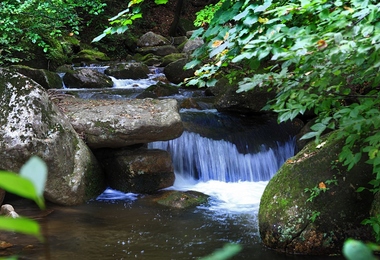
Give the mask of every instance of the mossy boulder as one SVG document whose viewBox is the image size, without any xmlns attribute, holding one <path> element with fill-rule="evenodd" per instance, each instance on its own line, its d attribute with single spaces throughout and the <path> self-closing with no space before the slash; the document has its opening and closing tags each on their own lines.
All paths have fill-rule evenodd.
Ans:
<svg viewBox="0 0 380 260">
<path fill-rule="evenodd" d="M 167 55 L 163 57 L 163 58 L 161 66 L 164 67 L 171 63 L 172 62 L 185 58 L 188 58 L 188 55 L 184 53 L 174 53 Z"/>
<path fill-rule="evenodd" d="M 181 209 L 198 206 L 207 202 L 209 196 L 199 192 L 195 191 L 178 191 L 171 190 L 167 191 L 163 191 L 153 200 L 155 201 L 159 204 L 170 207 L 175 208 Z"/>
<path fill-rule="evenodd" d="M 365 157 L 349 171 L 338 163 L 338 156 L 344 144 L 344 140 L 337 140 L 335 131 L 323 139 L 322 143 L 317 146 L 314 142 L 310 142 L 294 157 L 289 159 L 269 182 L 261 198 L 259 213 L 259 223 L 260 235 L 265 246 L 283 252 L 293 254 L 324 255 L 341 253 L 343 243 L 348 237 L 363 240 L 369 240 L 373 239 L 371 228 L 361 224 L 362 220 L 369 217 L 373 197 L 372 193 L 366 190 L 360 193 L 356 191 L 359 187 L 368 187 L 368 182 L 373 178 L 371 166 L 365 163 Z"/>
<path fill-rule="evenodd" d="M 18 172 L 24 163 L 33 155 L 38 156 L 45 161 L 48 167 L 48 175 L 44 193 L 46 200 L 63 205 L 77 205 L 97 196 L 105 189 L 104 175 L 91 151 L 75 131 L 67 118 L 63 115 L 61 111 L 50 99 L 47 93 L 39 84 L 25 76 L 16 72 L 0 68 L 0 93 L 2 97 L 0 104 L 0 151 L 0 169 Z"/>
<path fill-rule="evenodd" d="M 84 49 L 82 50 L 73 56 L 72 61 L 72 62 L 77 63 L 83 63 L 81 62 L 87 63 L 103 61 L 109 61 L 110 59 L 105 53 L 92 49 Z"/>
<path fill-rule="evenodd" d="M 46 89 L 59 89 L 63 87 L 62 80 L 60 76 L 56 73 L 43 69 L 37 69 L 26 66 L 20 65 L 14 65 L 9 67 L 11 68 L 11 69 L 24 75 L 32 79 Z"/>
</svg>

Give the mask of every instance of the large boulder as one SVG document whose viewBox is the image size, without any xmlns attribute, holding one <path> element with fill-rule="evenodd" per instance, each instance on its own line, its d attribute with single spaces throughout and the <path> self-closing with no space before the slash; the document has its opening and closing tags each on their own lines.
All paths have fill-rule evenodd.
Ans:
<svg viewBox="0 0 380 260">
<path fill-rule="evenodd" d="M 59 104 L 67 115 L 76 131 L 84 137 L 89 147 L 94 148 L 117 148 L 124 147 L 136 144 L 175 139 L 181 135 L 183 131 L 183 125 L 179 114 L 177 101 L 173 99 L 162 99 L 164 100 L 150 99 L 120 100 L 86 100 L 70 98 L 66 98 L 61 100 Z"/>
<path fill-rule="evenodd" d="M 365 157 L 349 171 L 338 163 L 338 156 L 344 144 L 344 140 L 336 140 L 336 133 L 330 133 L 328 139 L 324 139 L 320 145 L 311 142 L 294 157 L 289 159 L 269 182 L 262 196 L 258 215 L 260 235 L 265 246 L 276 250 L 292 254 L 327 255 L 340 253 L 344 242 L 348 237 L 367 241 L 373 239 L 371 228 L 360 223 L 369 216 L 373 198 L 373 194 L 367 190 L 360 192 L 355 191 L 360 187 L 370 188 L 368 182 L 373 178 L 371 165 L 365 164 Z"/>
<path fill-rule="evenodd" d="M 64 83 L 67 88 L 108 88 L 113 86 L 113 82 L 111 78 L 96 70 L 87 68 L 82 68 L 84 69 L 79 69 L 71 71 L 66 72 L 63 78 Z"/>
<path fill-rule="evenodd" d="M 124 192 L 147 193 L 154 193 L 161 189 L 166 188 L 173 185 L 175 178 L 174 171 L 170 154 L 166 151 L 155 149 L 148 149 L 141 147 L 137 147 L 137 148 L 113 150 L 107 149 L 103 149 L 96 151 L 96 156 L 102 164 L 106 172 L 108 185 L 112 188 Z"/>
<path fill-rule="evenodd" d="M 20 65 L 14 65 L 10 67 L 10 68 L 15 71 L 20 73 L 32 79 L 46 89 L 59 89 L 63 87 L 62 80 L 60 76 L 56 73 L 43 69 L 37 69 L 26 66 Z"/>
<path fill-rule="evenodd" d="M 122 63 L 111 66 L 105 70 L 105 74 L 111 76 L 112 76 L 118 79 L 141 79 L 148 78 L 149 76 L 150 71 L 147 65 L 141 63 L 135 62 L 137 63 Z"/>
<path fill-rule="evenodd" d="M 0 169 L 18 172 L 23 164 L 33 155 L 37 155 L 45 161 L 48 167 L 48 176 L 44 195 L 47 200 L 63 205 L 73 205 L 83 203 L 89 199 L 98 196 L 104 189 L 104 177 L 94 156 L 72 127 L 70 123 L 60 110 L 49 98 L 46 92 L 39 84 L 21 74 L 0 68 L 0 91 L 2 98 L 0 105 L 0 150 Z"/>
</svg>

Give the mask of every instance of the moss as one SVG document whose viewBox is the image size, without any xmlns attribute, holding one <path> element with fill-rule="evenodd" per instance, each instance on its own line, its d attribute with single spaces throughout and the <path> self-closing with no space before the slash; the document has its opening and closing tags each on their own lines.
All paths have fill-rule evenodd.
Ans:
<svg viewBox="0 0 380 260">
<path fill-rule="evenodd" d="M 336 161 L 344 141 L 336 139 L 336 134 L 330 134 L 323 139 L 324 145 L 320 146 L 310 143 L 300 152 L 286 162 L 268 184 L 261 198 L 259 213 L 260 233 L 265 244 L 270 247 L 285 251 L 290 250 L 318 250 L 326 252 L 337 250 L 350 230 L 357 230 L 355 234 L 360 234 L 365 237 L 369 234 L 362 227 L 360 223 L 368 212 L 372 194 L 356 193 L 356 188 L 362 185 L 366 186 L 371 177 L 371 169 L 365 162 L 365 157 L 362 163 L 356 166 L 349 172 L 340 165 L 330 163 Z M 310 192 L 305 192 L 305 188 L 317 188 L 322 181 L 327 187 L 326 192 L 321 192 L 309 202 Z M 320 238 L 318 246 L 307 246 L 306 241 L 316 242 Z M 332 183 L 328 184 L 325 180 L 336 180 L 338 185 Z M 314 222 L 310 219 L 315 213 L 319 213 Z M 335 249 L 330 246 L 334 240 Z M 329 232 L 333 230 L 334 238 Z"/>
</svg>

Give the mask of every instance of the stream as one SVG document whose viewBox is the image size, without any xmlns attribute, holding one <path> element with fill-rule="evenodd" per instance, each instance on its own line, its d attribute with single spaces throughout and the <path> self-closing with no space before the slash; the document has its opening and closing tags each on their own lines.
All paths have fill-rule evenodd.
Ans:
<svg viewBox="0 0 380 260">
<path fill-rule="evenodd" d="M 294 155 L 296 148 L 294 133 L 291 126 L 284 124 L 278 125 L 274 118 L 266 117 L 238 117 L 219 113 L 212 109 L 202 110 L 182 109 L 181 115 L 186 131 L 177 139 L 168 141 L 151 143 L 148 147 L 168 150 L 172 156 L 176 178 L 174 185 L 167 189 L 178 190 L 195 190 L 210 196 L 208 203 L 193 208 L 183 209 L 169 208 L 158 204 L 148 195 L 125 193 L 107 188 L 99 197 L 83 205 L 72 207 L 64 207 L 48 204 L 48 209 L 53 211 L 47 217 L 39 218 L 34 205 L 28 203 L 24 215 L 31 215 L 40 220 L 46 239 L 45 243 L 40 243 L 34 238 L 14 234 L 11 242 L 16 245 L 13 252 L 19 255 L 21 259 L 52 259 L 56 260 L 77 259 L 87 260 L 98 259 L 118 259 L 177 260 L 196 259 L 209 254 L 229 243 L 235 243 L 242 246 L 242 251 L 231 259 L 241 259 L 279 260 L 288 259 L 326 259 L 326 257 L 284 255 L 266 248 L 261 244 L 259 235 L 257 217 L 261 195 L 270 179 L 288 158 Z M 127 88 L 133 84 L 137 84 L 144 89 L 144 82 L 131 83 L 127 80 L 115 80 L 114 88 Z M 17 208 L 25 207 L 25 202 L 15 199 L 11 202 L 19 213 L 24 213 Z M 82 93 L 82 97 L 93 98 L 93 94 Z M 336 259 L 344 259 L 340 257 L 329 257 Z"/>
</svg>

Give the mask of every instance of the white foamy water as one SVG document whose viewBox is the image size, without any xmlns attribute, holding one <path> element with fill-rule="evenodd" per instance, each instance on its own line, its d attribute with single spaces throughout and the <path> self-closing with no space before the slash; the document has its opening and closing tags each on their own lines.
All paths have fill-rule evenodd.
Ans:
<svg viewBox="0 0 380 260">
<path fill-rule="evenodd" d="M 260 200 L 268 181 L 251 182 L 247 181 L 231 182 L 228 183 L 223 181 L 211 180 L 204 182 L 182 177 L 177 175 L 174 185 L 167 189 L 185 191 L 190 190 L 197 191 L 210 196 L 209 203 L 207 206 L 199 206 L 202 208 L 220 213 L 257 213 L 259 208 Z"/>
</svg>

